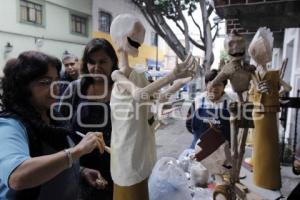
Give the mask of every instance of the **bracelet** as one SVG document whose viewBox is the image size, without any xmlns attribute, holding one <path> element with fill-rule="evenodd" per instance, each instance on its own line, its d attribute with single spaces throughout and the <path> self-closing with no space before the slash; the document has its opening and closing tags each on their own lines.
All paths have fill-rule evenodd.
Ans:
<svg viewBox="0 0 300 200">
<path fill-rule="evenodd" d="M 73 159 L 71 153 L 69 149 L 65 149 L 64 152 L 65 152 L 68 159 L 68 168 L 71 168 L 73 164 Z"/>
</svg>

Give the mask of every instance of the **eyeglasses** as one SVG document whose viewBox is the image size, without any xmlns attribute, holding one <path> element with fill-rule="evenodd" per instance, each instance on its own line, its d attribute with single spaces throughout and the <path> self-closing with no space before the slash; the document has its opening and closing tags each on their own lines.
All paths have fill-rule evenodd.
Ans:
<svg viewBox="0 0 300 200">
<path fill-rule="evenodd" d="M 42 78 L 44 79 L 37 80 L 37 81 L 36 83 L 41 86 L 46 87 L 51 87 L 52 84 L 54 84 L 54 86 L 58 86 L 58 88 L 61 84 L 60 81 L 56 80 L 53 80 L 49 78 Z"/>
</svg>

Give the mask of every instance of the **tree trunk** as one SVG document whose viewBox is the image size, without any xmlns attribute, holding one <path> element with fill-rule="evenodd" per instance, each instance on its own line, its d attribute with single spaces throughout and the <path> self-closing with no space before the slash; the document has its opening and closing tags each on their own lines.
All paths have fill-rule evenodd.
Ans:
<svg viewBox="0 0 300 200">
<path fill-rule="evenodd" d="M 199 1 L 200 5 L 202 14 L 203 28 L 204 34 L 205 52 L 205 57 L 203 63 L 204 70 L 207 71 L 210 69 L 211 65 L 213 62 L 213 58 L 212 45 L 213 41 L 212 40 L 211 29 L 211 25 L 209 21 L 209 17 L 207 11 L 205 3 L 205 1 Z"/>
</svg>

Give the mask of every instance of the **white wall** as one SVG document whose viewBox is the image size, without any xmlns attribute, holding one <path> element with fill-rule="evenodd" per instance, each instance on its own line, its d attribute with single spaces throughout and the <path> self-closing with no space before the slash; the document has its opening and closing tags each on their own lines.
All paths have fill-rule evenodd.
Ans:
<svg viewBox="0 0 300 200">
<path fill-rule="evenodd" d="M 91 38 L 91 0 L 58 0 L 40 1 L 45 3 L 45 22 L 44 26 L 38 26 L 22 23 L 20 23 L 20 15 L 19 0 L 0 0 L 0 14 L 1 12 L 0 24 L 0 77 L 2 74 L 2 68 L 8 58 L 15 57 L 21 52 L 28 50 L 39 50 L 56 56 L 60 58 L 65 50 L 67 50 L 81 57 L 84 46 Z M 85 14 L 89 19 L 89 36 L 80 36 L 71 33 L 70 20 L 70 12 L 73 12 Z M 8 41 L 13 45 L 13 51 L 6 56 L 4 56 L 4 47 Z M 43 45 L 41 48 L 37 48 L 35 41 L 38 38 L 43 38 Z"/>
<path fill-rule="evenodd" d="M 294 98 L 297 94 L 297 90 L 299 90 L 300 88 L 300 64 L 299 66 L 300 60 L 300 28 L 290 28 L 285 30 L 284 42 L 283 47 L 283 54 L 282 59 L 287 58 L 289 58 L 289 61 L 284 79 L 284 80 L 290 84 L 293 88 L 289 95 Z M 287 128 L 286 133 L 291 137 L 289 138 L 293 138 L 295 125 L 295 110 L 293 109 L 289 109 L 287 123 Z"/>
<path fill-rule="evenodd" d="M 74 10 L 79 11 L 88 15 L 91 15 L 92 5 L 92 0 L 45 0 L 49 3 L 55 4 L 66 8 Z"/>
<path fill-rule="evenodd" d="M 283 58 L 282 57 L 282 49 L 280 48 L 275 48 L 273 49 L 272 64 L 272 68 L 275 69 L 276 69 L 282 65 Z"/>
</svg>

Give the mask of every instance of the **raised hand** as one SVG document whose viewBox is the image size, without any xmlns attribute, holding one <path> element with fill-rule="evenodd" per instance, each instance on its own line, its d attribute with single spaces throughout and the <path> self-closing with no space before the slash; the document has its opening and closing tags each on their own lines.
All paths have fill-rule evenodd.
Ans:
<svg viewBox="0 0 300 200">
<path fill-rule="evenodd" d="M 266 80 L 258 82 L 257 89 L 260 93 L 267 93 L 268 95 L 269 87 L 268 82 Z"/>
<path fill-rule="evenodd" d="M 196 75 L 197 64 L 196 59 L 193 57 L 191 53 L 189 53 L 186 59 L 181 63 L 176 65 L 176 66 L 172 73 L 176 78 L 177 79 L 190 77 L 194 77 L 195 73 Z"/>
<path fill-rule="evenodd" d="M 87 154 L 91 152 L 96 148 L 100 149 L 100 153 L 104 153 L 105 147 L 105 143 L 103 138 L 103 134 L 100 132 L 88 132 L 83 138 L 80 142 L 80 143 L 73 147 L 74 148 L 80 152 L 80 156 Z"/>
</svg>

